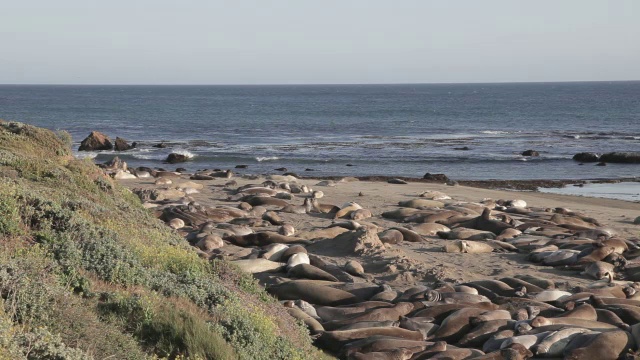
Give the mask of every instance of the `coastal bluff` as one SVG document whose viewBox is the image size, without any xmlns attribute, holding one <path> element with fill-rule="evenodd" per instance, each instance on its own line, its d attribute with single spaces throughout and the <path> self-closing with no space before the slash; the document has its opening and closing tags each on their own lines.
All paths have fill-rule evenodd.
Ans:
<svg viewBox="0 0 640 360">
<path fill-rule="evenodd" d="M 130 191 L 117 183 L 89 160 L 75 159 L 72 154 L 70 136 L 20 123 L 0 121 L 0 314 L 0 359 L 287 359 L 323 359 L 325 355 L 312 346 L 307 330 L 257 284 L 255 280 L 224 261 L 204 261 L 176 232 L 155 218 Z"/>
</svg>

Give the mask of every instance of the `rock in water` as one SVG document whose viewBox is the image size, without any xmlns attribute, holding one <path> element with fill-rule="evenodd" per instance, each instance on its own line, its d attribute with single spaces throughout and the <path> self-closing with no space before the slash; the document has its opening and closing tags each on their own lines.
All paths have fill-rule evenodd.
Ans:
<svg viewBox="0 0 640 360">
<path fill-rule="evenodd" d="M 132 145 L 130 145 L 126 140 L 119 137 L 116 137 L 115 142 L 115 150 L 118 151 L 124 151 L 132 149 L 136 146 Z"/>
<path fill-rule="evenodd" d="M 175 153 L 170 153 L 165 161 L 171 164 L 185 162 L 189 160 L 190 159 L 187 155 Z"/>
<path fill-rule="evenodd" d="M 450 181 L 450 179 L 444 174 L 436 174 L 426 173 L 423 178 L 423 179 L 428 180 L 433 182 L 437 182 L 446 183 Z"/>
<path fill-rule="evenodd" d="M 583 153 L 578 153 L 573 156 L 573 160 L 581 162 L 598 162 L 600 158 L 600 155 L 596 153 L 590 152 L 581 152 Z"/>
<path fill-rule="evenodd" d="M 640 163 L 640 152 L 612 152 L 604 154 L 600 157 L 600 161 L 604 162 L 613 163 Z"/>
<path fill-rule="evenodd" d="M 88 136 L 82 141 L 78 150 L 81 151 L 88 151 L 109 150 L 113 149 L 113 145 L 109 137 L 104 134 L 97 131 L 92 131 L 90 135 Z"/>
<path fill-rule="evenodd" d="M 521 153 L 522 156 L 532 157 L 536 157 L 540 155 L 539 152 L 538 152 L 534 150 L 527 150 Z"/>
</svg>

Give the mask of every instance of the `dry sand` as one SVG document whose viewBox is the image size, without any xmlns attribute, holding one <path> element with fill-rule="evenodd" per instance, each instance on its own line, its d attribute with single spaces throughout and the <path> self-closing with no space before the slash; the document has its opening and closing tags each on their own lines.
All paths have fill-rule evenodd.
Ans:
<svg viewBox="0 0 640 360">
<path fill-rule="evenodd" d="M 387 249 L 354 258 L 362 263 L 367 273 L 371 274 L 377 282 L 385 282 L 396 288 L 401 289 L 420 283 L 428 285 L 436 280 L 465 281 L 484 279 L 493 279 L 525 273 L 555 280 L 559 287 L 582 285 L 591 282 L 576 271 L 567 271 L 528 262 L 524 253 L 453 254 L 441 252 L 440 247 L 447 241 L 430 236 L 425 242 L 419 243 L 404 242 L 397 245 L 387 245 Z M 500 199 L 523 199 L 529 206 L 546 207 L 563 207 L 582 212 L 597 219 L 626 238 L 637 238 L 640 234 L 640 226 L 633 224 L 633 219 L 640 215 L 640 204 L 626 201 L 529 192 L 518 192 L 423 183 L 393 184 L 367 181 L 339 182 L 336 187 L 316 186 L 319 180 L 305 179 L 298 182 L 325 193 L 320 202 L 340 205 L 348 201 L 354 201 L 373 212 L 373 217 L 364 221 L 388 228 L 400 224 L 381 217 L 382 212 L 397 209 L 399 201 L 414 199 L 424 191 L 435 190 L 448 194 L 454 201 L 477 202 L 485 198 Z M 220 179 L 208 181 L 195 181 L 205 186 L 199 193 L 191 195 L 199 203 L 211 206 L 237 204 L 226 200 L 231 190 L 249 183 L 261 183 L 264 179 L 250 180 L 236 177 L 237 185 L 230 187 L 223 187 L 230 179 Z M 326 228 L 334 221 L 329 217 L 319 214 L 294 214 L 280 213 L 284 219 L 295 226 L 297 232 Z M 154 179 L 138 179 L 134 180 L 121 180 L 122 184 L 130 188 L 154 188 Z M 350 258 L 333 256 L 329 251 L 323 259 L 342 266 Z M 306 194 L 298 194 L 291 203 L 301 205 Z M 174 185 L 189 179 L 183 175 L 183 180 L 174 180 Z"/>
</svg>

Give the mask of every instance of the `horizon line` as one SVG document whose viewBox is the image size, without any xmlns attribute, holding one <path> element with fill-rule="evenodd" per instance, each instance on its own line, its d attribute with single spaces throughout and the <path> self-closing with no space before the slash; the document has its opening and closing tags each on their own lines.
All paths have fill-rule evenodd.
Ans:
<svg viewBox="0 0 640 360">
<path fill-rule="evenodd" d="M 457 85 L 476 84 L 480 85 L 485 84 L 489 85 L 502 84 L 548 84 L 571 83 L 611 83 L 640 82 L 640 79 L 632 80 L 587 80 L 531 81 L 506 81 L 484 82 L 416 82 L 378 83 L 250 83 L 234 84 L 230 83 L 212 84 L 182 83 L 173 84 L 163 83 L 141 83 L 137 84 L 117 83 L 109 84 L 111 83 L 0 83 L 0 86 L 360 86 L 367 85 L 371 86 L 406 85 Z"/>
</svg>

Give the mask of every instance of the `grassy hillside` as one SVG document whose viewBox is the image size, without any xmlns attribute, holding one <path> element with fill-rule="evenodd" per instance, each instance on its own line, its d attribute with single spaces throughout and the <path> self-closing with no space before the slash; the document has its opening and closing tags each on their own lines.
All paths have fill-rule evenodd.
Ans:
<svg viewBox="0 0 640 360">
<path fill-rule="evenodd" d="M 199 258 L 180 237 L 142 208 L 137 197 L 105 176 L 91 161 L 74 159 L 70 152 L 70 136 L 18 123 L 0 122 L 0 308 L 0 359 L 316 359 L 324 357 L 312 347 L 306 330 L 291 317 L 247 275 L 241 274 L 223 262 L 208 262 Z"/>
</svg>

